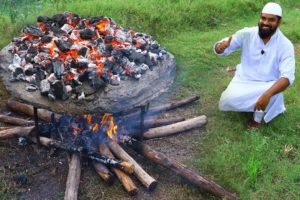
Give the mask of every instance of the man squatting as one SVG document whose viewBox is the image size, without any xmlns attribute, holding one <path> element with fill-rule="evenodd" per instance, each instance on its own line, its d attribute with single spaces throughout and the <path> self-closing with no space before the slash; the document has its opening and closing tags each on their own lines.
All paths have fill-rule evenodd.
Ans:
<svg viewBox="0 0 300 200">
<path fill-rule="evenodd" d="M 282 92 L 294 82 L 295 64 L 294 46 L 279 29 L 282 19 L 282 9 L 279 4 L 270 2 L 265 5 L 262 11 L 257 27 L 245 28 L 236 32 L 235 34 L 216 43 L 213 48 L 214 52 L 219 56 L 228 55 L 233 52 L 241 49 L 241 63 L 237 65 L 235 74 L 226 90 L 222 93 L 219 104 L 219 110 L 224 111 L 249 112 L 254 112 L 253 116 L 248 123 L 248 128 L 259 128 L 262 122 L 268 123 L 274 118 L 286 110 Z"/>
</svg>

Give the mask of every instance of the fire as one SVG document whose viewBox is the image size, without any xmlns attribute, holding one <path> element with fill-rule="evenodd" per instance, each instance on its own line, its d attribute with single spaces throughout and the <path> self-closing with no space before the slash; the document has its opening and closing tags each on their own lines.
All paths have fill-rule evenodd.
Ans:
<svg viewBox="0 0 300 200">
<path fill-rule="evenodd" d="M 113 115 L 105 113 L 100 123 L 103 127 L 105 126 L 107 127 L 106 132 L 108 137 L 112 139 L 115 134 L 117 134 L 117 129 L 118 129 L 117 125 L 114 124 L 114 120 Z"/>
</svg>

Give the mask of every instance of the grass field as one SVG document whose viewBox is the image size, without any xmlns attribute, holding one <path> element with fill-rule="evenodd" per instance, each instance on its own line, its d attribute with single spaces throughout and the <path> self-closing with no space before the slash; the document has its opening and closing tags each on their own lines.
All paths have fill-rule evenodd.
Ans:
<svg viewBox="0 0 300 200">
<path fill-rule="evenodd" d="M 174 54 L 177 62 L 177 70 L 176 87 L 182 92 L 176 96 L 182 97 L 194 94 L 200 95 L 201 99 L 195 107 L 199 113 L 206 114 L 209 119 L 205 134 L 195 145 L 196 157 L 191 158 L 187 163 L 204 174 L 208 175 L 219 183 L 238 193 L 242 199 L 300 199 L 300 97 L 298 92 L 300 88 L 299 82 L 300 36 L 300 1 L 290 0 L 276 0 L 283 5 L 283 23 L 280 28 L 295 45 L 296 59 L 296 79 L 293 86 L 284 92 L 287 112 L 273 120 L 270 124 L 265 125 L 261 129 L 252 131 L 246 130 L 247 115 L 242 113 L 222 112 L 218 111 L 218 100 L 221 93 L 226 87 L 232 76 L 225 71 L 226 67 L 234 67 L 239 61 L 239 52 L 233 54 L 228 57 L 217 58 L 212 52 L 212 45 L 218 40 L 244 27 L 254 26 L 258 23 L 259 14 L 266 0 L 213 0 L 209 1 L 199 0 L 167 0 L 163 1 L 155 0 L 140 1 L 128 0 L 114 0 L 106 1 L 88 0 L 81 2 L 76 0 L 16 1 L 0 0 L 0 48 L 4 47 L 13 37 L 19 35 L 21 27 L 30 23 L 35 23 L 36 16 L 43 15 L 51 15 L 66 10 L 75 12 L 83 16 L 88 16 L 104 15 L 112 17 L 115 21 L 124 27 L 130 27 L 137 31 L 146 32 L 156 37 L 160 44 Z M 186 187 L 186 193 L 193 193 L 192 187 Z M 5 194 L 0 191 L 0 199 L 6 199 Z"/>
</svg>

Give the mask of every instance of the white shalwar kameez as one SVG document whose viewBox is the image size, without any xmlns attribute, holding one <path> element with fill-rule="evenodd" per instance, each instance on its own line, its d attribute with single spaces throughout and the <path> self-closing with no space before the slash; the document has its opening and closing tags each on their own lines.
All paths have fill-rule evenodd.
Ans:
<svg viewBox="0 0 300 200">
<path fill-rule="evenodd" d="M 290 85 L 294 82 L 295 63 L 294 48 L 292 44 L 283 34 L 278 28 L 267 44 L 264 44 L 258 33 L 258 27 L 253 27 L 251 28 L 245 28 L 235 33 L 232 38 L 230 45 L 222 54 L 216 54 L 221 56 L 229 54 L 239 49 L 242 49 L 241 58 L 241 63 L 237 65 L 235 75 L 228 86 L 226 90 L 222 93 L 219 104 L 219 109 L 224 111 L 253 112 L 255 104 L 260 96 L 274 84 L 278 80 L 282 77 L 288 78 Z M 265 111 L 264 121 L 267 123 L 286 110 L 284 103 L 283 94 L 279 93 L 272 97 Z"/>
</svg>

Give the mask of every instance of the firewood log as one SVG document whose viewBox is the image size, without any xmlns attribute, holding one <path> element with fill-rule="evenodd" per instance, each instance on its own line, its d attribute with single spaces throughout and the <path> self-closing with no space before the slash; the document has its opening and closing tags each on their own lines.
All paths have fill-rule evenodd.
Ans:
<svg viewBox="0 0 300 200">
<path fill-rule="evenodd" d="M 157 119 L 146 119 L 144 122 L 144 128 L 151 128 L 163 126 L 175 123 L 180 122 L 185 120 L 185 118 L 181 117 L 169 117 L 171 118 Z M 139 128 L 140 124 L 136 125 L 135 127 Z M 139 120 L 136 121 L 139 123 Z"/>
<path fill-rule="evenodd" d="M 34 126 L 29 126 L 31 127 L 17 127 L 5 130 L 1 130 L 0 133 L 0 139 L 6 139 L 18 136 L 28 136 L 33 129 L 34 129 Z"/>
<path fill-rule="evenodd" d="M 149 146 L 127 136 L 125 136 L 121 141 L 122 141 L 142 155 L 152 161 L 169 169 L 173 171 L 177 174 L 190 182 L 201 189 L 203 189 L 208 192 L 219 197 L 227 199 L 234 200 L 238 199 L 238 196 L 234 193 L 230 192 L 216 183 L 200 175 L 189 168 L 185 165 L 175 160 L 173 160 L 165 155 L 153 149 Z"/>
<path fill-rule="evenodd" d="M 156 113 L 166 111 L 172 110 L 177 108 L 180 107 L 187 105 L 194 102 L 195 101 L 196 101 L 200 98 L 197 96 L 192 96 L 175 102 L 162 105 L 149 108 L 149 111 L 148 109 L 147 114 L 152 113 Z M 140 112 L 138 111 L 126 115 L 126 117 L 130 118 L 134 118 L 139 117 Z"/>
<path fill-rule="evenodd" d="M 207 122 L 207 117 L 204 115 L 197 117 L 180 122 L 165 126 L 149 129 L 148 131 L 144 132 L 143 137 L 145 139 L 150 139 L 154 138 L 167 136 L 175 134 L 181 132 L 187 131 L 195 128 L 199 128 L 206 124 Z"/>
<path fill-rule="evenodd" d="M 179 107 L 187 105 L 193 102 L 198 100 L 199 98 L 199 96 L 190 96 L 192 97 L 188 97 L 184 99 L 180 100 L 176 102 L 166 104 L 158 106 L 153 107 L 148 110 L 151 112 L 155 112 L 153 113 L 158 112 L 167 111 L 175 109 Z"/>
<path fill-rule="evenodd" d="M 10 109 L 16 112 L 20 112 L 30 116 L 34 116 L 33 106 L 23 103 L 13 100 L 8 100 L 7 105 Z M 48 122 L 52 120 L 51 119 L 52 112 L 44 109 L 38 109 L 38 118 Z M 57 119 L 62 115 L 57 114 L 55 114 L 55 118 Z"/>
<path fill-rule="evenodd" d="M 105 165 L 101 163 L 96 163 L 98 162 L 93 161 L 93 166 L 98 175 L 109 185 L 112 185 L 114 181 L 114 177 L 113 175 Z"/>
<path fill-rule="evenodd" d="M 33 125 L 34 123 L 35 122 L 31 121 L 20 118 L 4 115 L 0 115 L 0 122 L 16 125 L 21 125 L 19 126 L 28 125 Z"/>
<path fill-rule="evenodd" d="M 14 126 L 0 126 L 0 131 L 5 130 L 11 129 L 16 127 Z"/>
<path fill-rule="evenodd" d="M 81 162 L 80 157 L 77 153 L 73 153 L 71 159 L 71 160 L 69 163 L 69 168 L 67 180 L 66 185 L 64 200 L 77 200 L 79 184 L 80 183 L 81 169 Z"/>
<path fill-rule="evenodd" d="M 131 156 L 127 154 L 127 152 L 122 149 L 116 142 L 110 141 L 107 144 L 108 146 L 114 154 L 116 156 L 120 159 L 127 161 L 133 164 L 134 166 L 134 172 L 135 176 L 139 179 L 146 188 L 151 191 L 154 190 L 157 185 L 157 181 L 148 174 L 142 168 Z"/>
<path fill-rule="evenodd" d="M 137 194 L 138 190 L 137 188 L 130 177 L 127 174 L 120 170 L 116 168 L 112 167 L 112 169 L 124 187 L 127 192 L 132 196 Z M 99 152 L 103 154 L 112 158 L 114 158 L 114 156 L 106 145 L 102 143 L 100 143 L 99 146 Z"/>
</svg>

